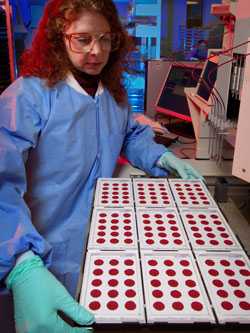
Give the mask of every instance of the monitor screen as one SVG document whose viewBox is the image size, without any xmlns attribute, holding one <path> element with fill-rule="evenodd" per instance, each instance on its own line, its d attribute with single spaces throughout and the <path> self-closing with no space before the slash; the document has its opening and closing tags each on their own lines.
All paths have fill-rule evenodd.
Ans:
<svg viewBox="0 0 250 333">
<path fill-rule="evenodd" d="M 178 65 L 173 64 L 169 72 L 164 84 L 158 100 L 156 108 L 158 112 L 162 113 L 188 121 L 192 121 L 189 110 L 188 104 L 184 90 L 184 88 L 189 87 L 196 87 L 201 74 L 202 69 L 197 67 L 196 69 L 194 65 L 189 67 L 187 66 Z"/>
<path fill-rule="evenodd" d="M 218 65 L 217 62 L 211 61 L 212 60 L 207 60 L 200 83 L 197 90 L 197 95 L 204 99 L 206 101 L 208 101 L 212 91 L 214 87 L 215 82 L 217 77 L 217 69 Z"/>
</svg>

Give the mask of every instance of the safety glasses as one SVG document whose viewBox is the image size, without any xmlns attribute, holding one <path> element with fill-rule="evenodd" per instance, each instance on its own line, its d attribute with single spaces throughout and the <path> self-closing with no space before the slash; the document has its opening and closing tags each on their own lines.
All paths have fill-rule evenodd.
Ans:
<svg viewBox="0 0 250 333">
<path fill-rule="evenodd" d="M 93 47 L 97 41 L 102 50 L 108 52 L 112 52 L 118 49 L 120 44 L 120 38 L 119 34 L 115 33 L 108 32 L 106 33 L 93 34 L 87 33 L 78 33 L 64 34 L 65 38 L 69 41 L 69 47 L 72 52 L 79 53 L 86 53 L 90 51 Z"/>
</svg>

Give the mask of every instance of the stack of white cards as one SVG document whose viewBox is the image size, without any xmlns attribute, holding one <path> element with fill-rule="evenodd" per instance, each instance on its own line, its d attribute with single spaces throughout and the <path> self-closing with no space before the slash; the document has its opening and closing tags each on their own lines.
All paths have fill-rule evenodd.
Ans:
<svg viewBox="0 0 250 333">
<path fill-rule="evenodd" d="M 97 323 L 119 324 L 126 323 L 151 324 L 158 323 L 184 323 L 188 324 L 199 323 L 220 324 L 231 323 L 250 323 L 250 262 L 232 230 L 203 182 L 198 180 L 135 178 L 136 179 L 99 179 L 97 183 L 85 261 L 80 303 L 94 313 Z"/>
</svg>

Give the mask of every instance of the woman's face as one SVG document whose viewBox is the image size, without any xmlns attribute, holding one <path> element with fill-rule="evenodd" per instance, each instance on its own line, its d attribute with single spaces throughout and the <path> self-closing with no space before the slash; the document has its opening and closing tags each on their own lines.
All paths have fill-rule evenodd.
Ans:
<svg viewBox="0 0 250 333">
<path fill-rule="evenodd" d="M 84 10 L 75 21 L 74 21 L 64 30 L 65 36 L 64 41 L 69 58 L 76 69 L 91 75 L 95 75 L 99 74 L 107 63 L 109 58 L 110 52 L 108 45 L 110 36 L 109 34 L 111 29 L 109 24 L 105 17 L 95 12 Z"/>
</svg>

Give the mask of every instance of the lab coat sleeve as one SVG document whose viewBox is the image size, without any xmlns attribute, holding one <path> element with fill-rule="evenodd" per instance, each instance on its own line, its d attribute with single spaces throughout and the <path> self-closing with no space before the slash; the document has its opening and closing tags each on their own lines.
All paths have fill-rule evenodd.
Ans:
<svg viewBox="0 0 250 333">
<path fill-rule="evenodd" d="M 25 79 L 20 78 L 9 87 L 0 97 L 0 278 L 1 284 L 15 263 L 17 256 L 29 250 L 43 257 L 49 253 L 50 246 L 37 231 L 32 224 L 30 211 L 23 198 L 26 191 L 26 176 L 25 163 L 28 157 L 29 150 L 35 147 L 37 143 L 40 131 L 44 124 L 44 119 L 40 116 L 39 111 L 41 99 L 40 92 L 33 87 L 30 83 L 31 80 L 27 79 L 25 84 Z"/>
<path fill-rule="evenodd" d="M 161 155 L 167 151 L 166 147 L 160 144 L 158 144 L 153 140 L 154 134 L 150 127 L 140 124 L 136 121 L 135 121 L 130 114 L 128 118 L 126 137 L 123 146 L 123 152 L 124 154 L 132 165 L 143 170 L 148 174 L 154 176 L 163 177 L 168 175 L 167 171 L 163 169 L 158 167 L 156 164 Z"/>
</svg>

